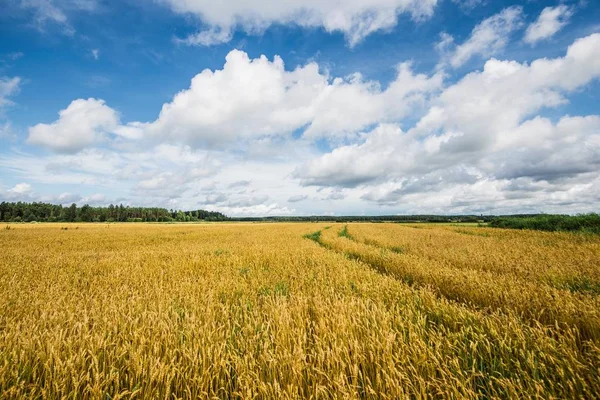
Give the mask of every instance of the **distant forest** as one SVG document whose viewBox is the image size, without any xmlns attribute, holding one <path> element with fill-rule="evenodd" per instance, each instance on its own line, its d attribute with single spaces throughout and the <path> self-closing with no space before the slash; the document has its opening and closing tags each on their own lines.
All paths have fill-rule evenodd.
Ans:
<svg viewBox="0 0 600 400">
<path fill-rule="evenodd" d="M 94 207 L 86 204 L 80 207 L 75 204 L 66 207 L 59 205 L 37 202 L 30 203 L 22 202 L 1 202 L 0 207 L 0 221 L 5 222 L 181 222 L 214 221 L 283 222 L 321 221 L 330 222 L 370 221 L 423 222 L 487 222 L 494 218 L 488 216 L 464 215 L 447 216 L 431 215 L 398 215 L 376 216 L 296 216 L 262 217 L 229 217 L 219 212 L 201 210 L 185 211 L 151 207 L 134 207 L 112 204 L 107 207 Z"/>
<path fill-rule="evenodd" d="M 584 214 L 575 216 L 544 214 L 522 214 L 506 216 L 478 215 L 393 215 L 371 216 L 284 216 L 262 217 L 229 217 L 219 212 L 202 210 L 183 211 L 152 207 L 133 207 L 121 205 L 110 205 L 106 207 L 93 207 L 87 204 L 79 207 L 75 204 L 65 207 L 48 203 L 2 202 L 0 206 L 0 222 L 163 222 L 237 221 L 246 222 L 393 222 L 462 223 L 484 223 L 491 227 L 502 228 L 540 230 L 547 231 L 584 231 L 592 233 L 600 233 L 600 216 L 596 214 Z"/>
<path fill-rule="evenodd" d="M 38 202 L 30 203 L 19 202 L 15 203 L 1 202 L 0 207 L 0 221 L 7 222 L 162 222 L 215 221 L 229 220 L 226 216 L 219 212 L 200 210 L 189 211 L 169 210 L 164 208 L 146 207 L 132 207 L 112 204 L 107 207 L 93 207 L 87 204 L 79 207 L 75 204 L 67 207 L 51 204 Z"/>
</svg>

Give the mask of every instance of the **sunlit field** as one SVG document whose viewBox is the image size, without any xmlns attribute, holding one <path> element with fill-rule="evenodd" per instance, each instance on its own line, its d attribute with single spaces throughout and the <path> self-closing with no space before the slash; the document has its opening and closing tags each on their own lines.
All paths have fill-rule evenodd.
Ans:
<svg viewBox="0 0 600 400">
<path fill-rule="evenodd" d="M 0 398 L 172 399 L 177 398 L 413 398 L 600 398 L 600 235 L 507 230 L 472 226 L 420 224 L 227 223 L 217 224 L 14 224 L 0 230 Z"/>
</svg>

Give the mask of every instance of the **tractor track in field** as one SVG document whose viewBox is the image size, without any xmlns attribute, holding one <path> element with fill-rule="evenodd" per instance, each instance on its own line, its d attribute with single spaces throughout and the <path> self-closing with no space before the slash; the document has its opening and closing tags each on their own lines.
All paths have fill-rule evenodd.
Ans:
<svg viewBox="0 0 600 400">
<path fill-rule="evenodd" d="M 338 233 L 337 237 L 365 248 L 352 250 L 350 245 L 345 249 L 339 244 L 328 242 L 322 236 L 321 230 L 304 236 L 326 249 L 343 255 L 347 258 L 361 263 L 379 273 L 389 276 L 417 289 L 426 287 L 433 291 L 438 297 L 464 305 L 474 310 L 487 313 L 497 312 L 516 315 L 523 321 L 534 325 L 541 323 L 547 326 L 559 326 L 567 330 L 576 327 L 582 339 L 600 342 L 600 312 L 597 321 L 577 315 L 573 315 L 572 310 L 564 307 L 562 299 L 566 296 L 578 303 L 577 296 L 567 290 L 554 288 L 541 282 L 528 282 L 512 276 L 501 275 L 485 271 L 453 269 L 449 267 L 433 268 L 424 268 L 412 264 L 411 260 L 403 261 L 405 256 L 401 251 L 395 251 L 389 248 L 361 242 L 352 237 L 346 224 Z"/>
</svg>

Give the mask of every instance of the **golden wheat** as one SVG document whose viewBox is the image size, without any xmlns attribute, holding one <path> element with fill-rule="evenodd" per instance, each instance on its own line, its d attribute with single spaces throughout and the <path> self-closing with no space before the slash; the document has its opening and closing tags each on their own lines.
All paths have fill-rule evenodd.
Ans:
<svg viewBox="0 0 600 400">
<path fill-rule="evenodd" d="M 237 224 L 159 225 L 143 224 L 17 225 L 0 233 L 0 398 L 75 398 L 106 399 L 139 398 L 516 398 L 598 398 L 600 391 L 600 355 L 598 322 L 599 238 L 582 236 L 438 226 L 419 229 L 397 224 L 366 224 L 334 225 L 301 223 L 297 224 Z M 311 241 L 303 236 L 318 231 Z"/>
</svg>

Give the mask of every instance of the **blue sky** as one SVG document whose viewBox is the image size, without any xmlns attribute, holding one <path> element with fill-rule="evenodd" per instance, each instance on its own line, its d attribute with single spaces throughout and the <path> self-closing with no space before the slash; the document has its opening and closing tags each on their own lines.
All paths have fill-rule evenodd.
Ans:
<svg viewBox="0 0 600 400">
<path fill-rule="evenodd" d="M 232 1 L 222 5 L 202 0 L 166 0 L 149 2 L 85 0 L 7 0 L 0 5 L 0 200 L 64 203 L 155 205 L 181 209 L 207 208 L 233 215 L 559 212 L 571 213 L 594 211 L 600 195 L 600 55 L 600 3 L 571 1 L 400 0 L 352 1 Z"/>
</svg>

